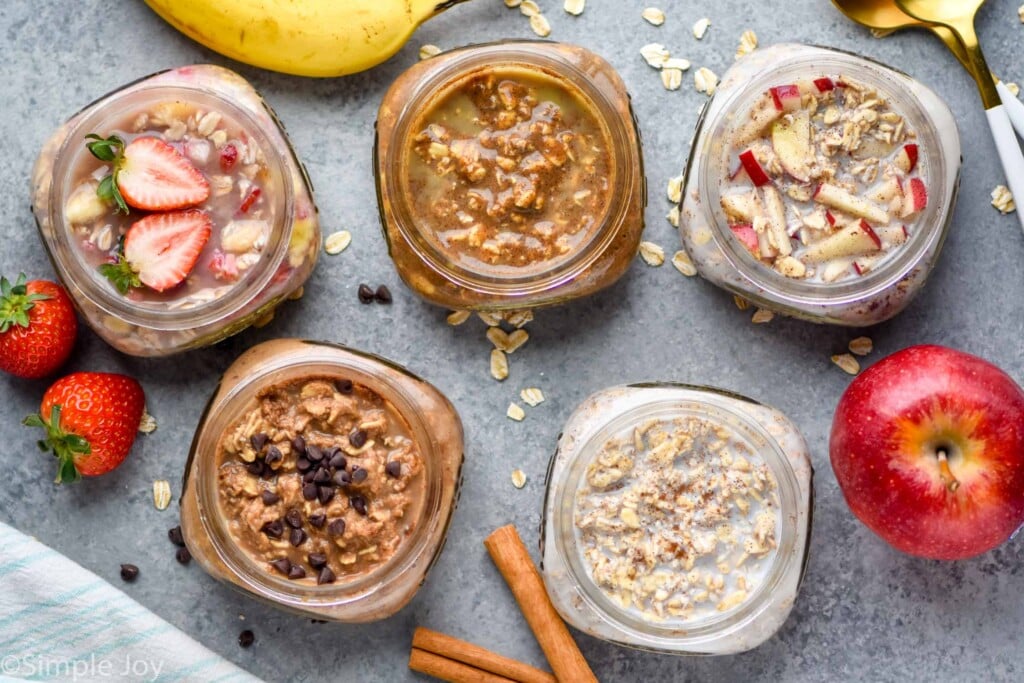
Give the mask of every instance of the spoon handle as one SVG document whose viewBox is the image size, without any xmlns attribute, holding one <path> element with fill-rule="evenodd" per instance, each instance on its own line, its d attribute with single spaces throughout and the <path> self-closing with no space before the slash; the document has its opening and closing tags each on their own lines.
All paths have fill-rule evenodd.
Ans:
<svg viewBox="0 0 1024 683">
<path fill-rule="evenodd" d="M 1013 127 L 1021 138 L 1024 138 L 1024 104 L 1009 90 L 1005 84 L 997 80 L 996 87 Z"/>
<path fill-rule="evenodd" d="M 988 119 L 992 134 L 1005 174 L 1007 183 L 1016 202 L 1021 203 L 1016 212 L 1024 230 L 1024 156 L 1004 105 L 1000 104 L 985 111 Z"/>
</svg>

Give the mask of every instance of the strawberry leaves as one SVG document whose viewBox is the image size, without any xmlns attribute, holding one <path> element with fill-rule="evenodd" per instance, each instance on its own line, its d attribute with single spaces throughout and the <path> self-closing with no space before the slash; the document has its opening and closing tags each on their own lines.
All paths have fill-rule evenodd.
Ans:
<svg viewBox="0 0 1024 683">
<path fill-rule="evenodd" d="M 123 167 L 125 142 L 116 135 L 104 138 L 96 134 L 89 134 L 84 137 L 92 142 L 85 143 L 87 148 L 93 156 L 98 159 L 112 164 L 112 172 L 103 177 L 97 189 L 97 195 L 105 201 L 114 202 L 119 213 L 129 214 L 129 208 L 120 191 L 117 184 L 117 175 Z"/>
<path fill-rule="evenodd" d="M 115 262 L 100 265 L 98 269 L 101 275 L 107 278 L 122 295 L 127 294 L 131 289 L 141 287 L 142 283 L 137 272 L 125 258 L 124 253 L 124 240 L 122 236 L 117 250 Z"/>
<path fill-rule="evenodd" d="M 28 328 L 30 323 L 28 313 L 34 306 L 36 302 L 51 299 L 49 295 L 36 293 L 31 294 L 27 292 L 26 278 L 25 274 L 21 274 L 13 285 L 8 279 L 0 277 L 0 334 L 5 333 L 13 326 Z"/>
<path fill-rule="evenodd" d="M 36 442 L 42 452 L 52 451 L 59 461 L 58 473 L 54 483 L 71 483 L 79 480 L 81 476 L 74 463 L 76 455 L 86 455 L 91 454 L 92 450 L 88 440 L 76 434 L 64 431 L 60 425 L 61 405 L 53 405 L 48 421 L 38 414 L 28 415 L 22 422 L 26 426 L 45 429 L 46 437 Z"/>
</svg>

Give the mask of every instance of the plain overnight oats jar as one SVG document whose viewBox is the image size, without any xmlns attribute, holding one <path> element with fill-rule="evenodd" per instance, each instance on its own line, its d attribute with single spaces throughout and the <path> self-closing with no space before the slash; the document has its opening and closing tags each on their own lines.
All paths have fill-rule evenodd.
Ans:
<svg viewBox="0 0 1024 683">
<path fill-rule="evenodd" d="M 95 101 L 64 123 L 45 143 L 33 170 L 32 202 L 41 237 L 58 276 L 88 324 L 106 341 L 124 353 L 142 356 L 162 356 L 212 344 L 272 314 L 277 305 L 301 288 L 315 266 L 319 244 L 319 223 L 310 183 L 273 111 L 247 81 L 234 72 L 216 66 L 198 65 L 169 70 L 141 79 Z"/>
<path fill-rule="evenodd" d="M 380 215 L 390 254 L 403 281 L 425 300 L 454 309 L 508 310 L 550 305 L 590 294 L 617 282 L 638 252 L 646 196 L 639 135 L 623 81 L 606 61 L 582 47 L 529 40 L 472 46 L 437 55 L 410 68 L 390 87 L 379 109 L 374 159 Z"/>
<path fill-rule="evenodd" d="M 437 389 L 398 366 L 377 357 L 325 343 L 289 339 L 266 342 L 247 351 L 226 371 L 197 428 L 185 473 L 181 508 L 183 537 L 191 553 L 208 573 L 245 593 L 291 611 L 339 622 L 368 622 L 389 617 L 412 599 L 442 549 L 458 495 L 463 455 L 463 431 L 458 413 Z"/>
<path fill-rule="evenodd" d="M 810 321 L 852 326 L 869 326 L 898 314 L 920 290 L 936 261 L 950 225 L 959 183 L 960 143 L 953 114 L 936 94 L 908 76 L 876 62 L 846 52 L 784 43 L 743 56 L 725 75 L 700 117 L 684 178 L 679 230 L 686 249 L 702 277 L 764 308 Z"/>
<path fill-rule="evenodd" d="M 549 468 L 541 534 L 544 581 L 557 610 L 568 623 L 593 636 L 630 647 L 675 654 L 728 654 L 752 649 L 776 633 L 792 609 L 806 565 L 813 503 L 812 470 L 807 445 L 795 425 L 778 410 L 721 390 L 681 384 L 658 383 L 614 387 L 590 396 L 568 419 Z"/>
</svg>

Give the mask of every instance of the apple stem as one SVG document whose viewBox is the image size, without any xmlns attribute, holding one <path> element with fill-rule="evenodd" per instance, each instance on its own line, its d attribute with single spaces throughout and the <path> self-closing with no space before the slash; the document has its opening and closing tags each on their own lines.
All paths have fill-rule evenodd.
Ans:
<svg viewBox="0 0 1024 683">
<path fill-rule="evenodd" d="M 953 474 L 949 466 L 946 450 L 939 450 L 937 453 L 940 469 L 940 476 L 945 483 L 948 490 L 952 493 L 958 489 L 960 484 Z"/>
</svg>

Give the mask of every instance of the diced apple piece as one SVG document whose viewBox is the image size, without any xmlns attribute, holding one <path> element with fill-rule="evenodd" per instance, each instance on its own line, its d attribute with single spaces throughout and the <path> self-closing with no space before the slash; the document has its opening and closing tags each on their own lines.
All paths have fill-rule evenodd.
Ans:
<svg viewBox="0 0 1024 683">
<path fill-rule="evenodd" d="M 924 182 L 919 178 L 911 178 L 904 188 L 904 198 L 901 216 L 905 218 L 915 214 L 921 211 L 927 206 L 927 191 Z"/>
<path fill-rule="evenodd" d="M 785 217 L 785 207 L 780 194 L 776 188 L 772 186 L 762 188 L 763 201 L 768 227 L 771 232 L 770 241 L 779 253 L 784 256 L 790 254 L 792 250 Z"/>
<path fill-rule="evenodd" d="M 837 222 L 836 218 L 832 212 L 826 209 L 825 214 L 826 220 L 830 226 L 835 226 L 836 222 Z"/>
<path fill-rule="evenodd" d="M 829 183 L 823 183 L 818 186 L 812 198 L 819 203 L 876 223 L 885 225 L 889 223 L 890 218 L 886 211 L 866 199 L 853 195 L 840 187 Z"/>
<path fill-rule="evenodd" d="M 775 121 L 772 126 L 772 145 L 780 163 L 787 173 L 799 182 L 807 182 L 809 178 L 809 164 L 812 158 L 810 135 L 810 120 L 808 112 L 800 111 L 796 113 Z"/>
<path fill-rule="evenodd" d="M 835 259 L 829 262 L 821 271 L 821 279 L 825 282 L 832 282 L 836 280 L 847 272 L 851 266 L 852 260 L 847 257 L 842 259 Z"/>
<path fill-rule="evenodd" d="M 744 246 L 756 256 L 759 248 L 758 237 L 751 224 L 737 224 L 729 226 L 731 230 Z"/>
<path fill-rule="evenodd" d="M 738 147 L 742 147 L 760 136 L 772 122 L 782 115 L 782 111 L 776 109 L 770 96 L 766 93 L 762 99 L 752 108 L 748 118 L 742 125 L 738 126 L 734 133 L 735 140 L 733 144 Z"/>
<path fill-rule="evenodd" d="M 742 193 L 732 193 L 723 195 L 720 200 L 723 210 L 729 219 L 741 222 L 749 223 L 753 221 L 754 217 L 760 214 L 760 206 L 756 191 L 750 191 Z"/>
<path fill-rule="evenodd" d="M 789 112 L 794 111 L 800 108 L 802 99 L 800 90 L 797 85 L 783 85 L 772 87 L 769 91 L 774 105 L 777 110 L 784 112 Z"/>
<path fill-rule="evenodd" d="M 872 270 L 878 260 L 878 257 L 863 257 L 853 260 L 853 268 L 858 275 L 863 275 Z"/>
<path fill-rule="evenodd" d="M 78 225 L 92 222 L 105 214 L 109 208 L 106 202 L 97 195 L 97 184 L 93 182 L 85 182 L 75 188 L 66 202 L 64 211 L 65 219 L 72 225 Z"/>
<path fill-rule="evenodd" d="M 831 78 L 825 77 L 813 80 L 815 86 L 819 92 L 823 93 L 831 91 L 835 89 L 836 85 Z"/>
<path fill-rule="evenodd" d="M 875 232 L 882 242 L 885 248 L 889 248 L 896 245 L 900 245 L 906 242 L 909 236 L 905 226 L 887 226 L 875 228 Z"/>
<path fill-rule="evenodd" d="M 758 161 L 752 150 L 748 149 L 739 155 L 739 159 L 742 166 L 753 184 L 759 187 L 768 184 L 771 180 L 769 176 Z"/>
<path fill-rule="evenodd" d="M 871 190 L 866 194 L 866 198 L 871 201 L 881 204 L 887 204 L 895 197 L 902 194 L 901 186 L 898 180 L 891 176 Z"/>
<path fill-rule="evenodd" d="M 905 145 L 897 154 L 895 161 L 896 166 L 905 174 L 910 174 L 916 167 L 918 160 L 918 145 L 913 143 Z"/>
<path fill-rule="evenodd" d="M 816 262 L 822 262 L 843 257 L 866 255 L 881 250 L 881 241 L 878 236 L 866 221 L 861 220 L 808 247 L 803 257 L 805 261 Z"/>
</svg>

